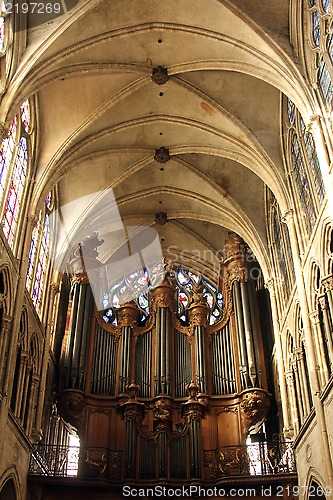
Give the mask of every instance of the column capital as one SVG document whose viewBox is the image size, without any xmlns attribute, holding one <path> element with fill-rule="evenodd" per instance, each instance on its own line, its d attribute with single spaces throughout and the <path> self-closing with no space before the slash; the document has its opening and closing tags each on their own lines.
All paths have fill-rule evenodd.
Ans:
<svg viewBox="0 0 333 500">
<path fill-rule="evenodd" d="M 50 288 L 51 292 L 55 295 L 59 293 L 60 291 L 60 287 L 59 283 L 53 282 L 51 283 L 50 284 Z"/>
<path fill-rule="evenodd" d="M 332 291 L 333 289 L 333 275 L 331 274 L 322 279 L 322 283 L 324 287 L 326 292 Z"/>
<path fill-rule="evenodd" d="M 0 308 L 2 308 L 5 302 L 6 296 L 4 293 L 0 293 Z"/>
<path fill-rule="evenodd" d="M 315 114 L 311 116 L 308 122 L 306 129 L 306 131 L 310 133 L 314 133 L 316 130 L 316 129 L 320 127 L 320 116 L 317 114 Z"/>
<path fill-rule="evenodd" d="M 293 209 L 286 209 L 281 216 L 281 222 L 286 223 L 284 224 L 288 225 L 294 222 L 293 216 L 294 212 Z"/>
<path fill-rule="evenodd" d="M 4 122 L 0 123 L 0 139 L 1 141 L 7 137 L 9 129 L 8 128 Z"/>
<path fill-rule="evenodd" d="M 318 296 L 318 300 L 321 308 L 323 311 L 326 310 L 327 310 L 326 296 L 324 295 L 320 295 L 322 296 Z"/>
<path fill-rule="evenodd" d="M 316 325 L 320 323 L 319 312 L 318 310 L 315 310 L 311 312 L 310 311 L 309 316 L 311 321 L 313 325 Z"/>
<path fill-rule="evenodd" d="M 267 290 L 273 295 L 275 295 L 276 278 L 274 277 L 270 277 L 265 281 L 264 285 Z"/>
</svg>

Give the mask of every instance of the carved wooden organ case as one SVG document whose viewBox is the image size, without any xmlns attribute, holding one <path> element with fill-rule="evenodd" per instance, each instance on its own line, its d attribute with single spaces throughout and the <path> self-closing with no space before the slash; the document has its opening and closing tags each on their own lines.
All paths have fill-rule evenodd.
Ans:
<svg viewBox="0 0 333 500">
<path fill-rule="evenodd" d="M 149 315 L 144 325 L 138 322 L 138 309 L 134 302 L 126 303 L 117 310 L 117 326 L 104 322 L 102 314 L 94 310 L 93 296 L 85 275 L 76 275 L 68 310 L 68 324 L 64 338 L 61 361 L 58 404 L 60 415 L 78 429 L 81 445 L 87 451 L 81 467 L 97 466 L 98 474 L 121 480 L 170 480 L 209 479 L 214 451 L 226 446 L 235 446 L 244 444 L 250 429 L 261 423 L 266 417 L 270 404 L 255 290 L 251 277 L 251 267 L 244 243 L 238 236 L 231 234 L 226 246 L 226 258 L 222 264 L 221 277 L 224 305 L 222 317 L 213 325 L 209 324 L 209 309 L 199 286 L 194 289 L 187 310 L 187 322 L 181 321 L 177 314 L 176 291 L 168 272 L 162 283 L 150 290 Z"/>
</svg>

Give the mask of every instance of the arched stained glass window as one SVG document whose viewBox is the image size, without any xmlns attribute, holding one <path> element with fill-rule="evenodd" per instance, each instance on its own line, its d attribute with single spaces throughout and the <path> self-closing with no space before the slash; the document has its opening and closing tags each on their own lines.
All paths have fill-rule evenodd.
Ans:
<svg viewBox="0 0 333 500">
<path fill-rule="evenodd" d="M 313 137 L 311 133 L 306 130 L 305 123 L 301 117 L 301 126 L 305 148 L 308 158 L 310 167 L 314 182 L 316 192 L 317 192 L 319 202 L 322 203 L 325 197 L 325 190 L 324 183 L 320 168 L 317 154 Z"/>
<path fill-rule="evenodd" d="M 317 217 L 311 194 L 309 181 L 307 175 L 302 152 L 297 134 L 294 130 L 291 137 L 291 150 L 292 170 L 296 183 L 298 193 L 300 197 L 303 208 L 306 215 L 305 220 L 306 226 L 309 233 L 314 225 Z"/>
<path fill-rule="evenodd" d="M 141 313 L 141 321 L 144 322 L 149 314 L 149 307 L 148 294 L 154 280 L 149 269 L 142 269 L 127 276 L 125 276 L 111 287 L 108 293 L 105 293 L 103 302 L 105 309 L 103 316 L 104 321 L 108 323 L 117 324 L 116 311 L 124 301 L 121 297 L 126 296 L 126 300 L 134 299 Z M 180 266 L 177 270 L 173 270 L 172 278 L 177 291 L 178 311 L 178 316 L 181 320 L 186 321 L 186 309 L 190 303 L 190 294 L 195 285 L 201 285 L 203 289 L 203 294 L 211 311 L 210 316 L 210 324 L 216 323 L 221 317 L 224 304 L 222 294 L 204 277 Z"/>
<path fill-rule="evenodd" d="M 45 288 L 48 260 L 50 248 L 50 218 L 49 214 L 51 209 L 50 200 L 52 194 L 48 194 L 46 198 L 44 208 L 40 211 L 37 223 L 33 230 L 30 246 L 28 267 L 26 281 L 26 287 L 30 292 L 35 309 L 39 314 L 43 300 L 43 295 Z"/>
<path fill-rule="evenodd" d="M 267 207 L 269 224 L 268 229 L 268 238 L 272 255 L 272 262 L 277 263 L 276 276 L 280 278 L 278 280 L 285 303 L 289 300 L 292 287 L 295 281 L 295 273 L 289 234 L 287 226 L 282 221 L 280 209 L 277 201 L 273 193 L 268 189 L 267 200 Z"/>
<path fill-rule="evenodd" d="M 289 167 L 291 174 L 291 187 L 295 195 L 295 200 L 298 196 L 305 216 L 300 221 L 300 225 L 304 224 L 307 233 L 310 234 L 316 222 L 318 214 L 320 210 L 326 194 L 313 135 L 308 131 L 302 118 L 296 107 L 288 100 L 287 105 L 289 136 L 288 146 L 289 150 Z M 293 114 L 290 113 L 293 109 Z"/>
<path fill-rule="evenodd" d="M 7 186 L 8 179 L 10 172 L 11 163 L 13 155 L 14 149 L 17 130 L 17 119 L 15 116 L 11 124 L 8 134 L 7 138 L 2 141 L 0 148 L 0 202 L 2 202 L 4 193 Z"/>
<path fill-rule="evenodd" d="M 25 193 L 28 175 L 29 157 L 28 159 L 31 127 L 30 112 L 30 105 L 28 99 L 20 106 L 20 115 L 15 117 L 11 123 L 8 135 L 2 142 L 0 150 L 0 189 L 1 217 L 4 235 L 5 235 L 12 250 L 14 250 L 15 244 L 15 238 L 22 214 L 20 210 Z"/>
<path fill-rule="evenodd" d="M 318 85 L 321 97 L 330 111 L 332 107 L 333 90 L 332 86 L 333 72 L 333 64 L 332 53 L 333 49 L 332 16 L 330 4 L 330 0 L 313 0 L 309 2 L 309 15 L 310 33 L 307 37 L 312 55 L 311 57 L 315 68 L 314 79 Z"/>
<path fill-rule="evenodd" d="M 31 240 L 29 254 L 28 268 L 26 282 L 26 288 L 30 289 L 33 277 L 36 264 L 36 259 L 40 230 L 42 222 L 43 211 L 41 210 L 39 214 L 37 225 L 34 227 Z"/>
<path fill-rule="evenodd" d="M 4 216 L 2 221 L 4 234 L 6 236 L 11 247 L 13 246 L 15 231 L 18 223 L 19 211 L 21 205 L 27 173 L 27 141 L 23 136 L 20 140 L 13 171 L 6 203 Z"/>
</svg>

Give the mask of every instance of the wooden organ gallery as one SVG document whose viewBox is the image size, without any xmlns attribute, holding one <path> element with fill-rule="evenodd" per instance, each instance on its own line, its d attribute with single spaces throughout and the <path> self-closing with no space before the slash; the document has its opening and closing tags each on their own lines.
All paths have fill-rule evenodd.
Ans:
<svg viewBox="0 0 333 500">
<path fill-rule="evenodd" d="M 265 359 L 262 330 L 259 317 L 253 268 L 254 264 L 243 241 L 234 233 L 230 233 L 220 278 L 223 307 L 219 318 L 214 324 L 210 319 L 211 311 L 205 298 L 205 283 L 202 278 L 189 292 L 189 301 L 183 319 L 179 318 L 177 303 L 176 267 L 167 266 L 163 282 L 149 290 L 149 314 L 144 322 L 140 321 L 140 311 L 134 300 L 123 304 L 117 310 L 117 322 L 106 322 L 104 313 L 95 310 L 92 292 L 85 273 L 76 270 L 69 302 L 67 324 L 63 342 L 60 366 L 58 408 L 61 416 L 79 431 L 81 449 L 86 453 L 80 453 L 79 473 L 115 480 L 183 480 L 198 479 L 212 481 L 227 473 L 250 474 L 246 444 L 249 433 L 267 441 L 272 438 L 273 429 L 263 425 L 274 398 L 270 395 Z M 272 467 L 277 466 L 277 455 L 272 453 Z"/>
</svg>

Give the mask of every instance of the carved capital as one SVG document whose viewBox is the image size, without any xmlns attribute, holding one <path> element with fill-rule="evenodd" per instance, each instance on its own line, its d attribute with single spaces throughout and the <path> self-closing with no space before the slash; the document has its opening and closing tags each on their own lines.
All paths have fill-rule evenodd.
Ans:
<svg viewBox="0 0 333 500">
<path fill-rule="evenodd" d="M 310 311 L 309 315 L 311 322 L 314 326 L 320 323 L 319 312 L 318 310 L 315 310 L 311 312 Z"/>
<path fill-rule="evenodd" d="M 152 408 L 154 415 L 155 420 L 162 422 L 166 421 L 171 422 L 172 420 L 172 407 L 170 406 L 170 402 L 167 398 L 163 397 L 160 397 L 156 399 L 154 404 Z"/>
<path fill-rule="evenodd" d="M 127 326 L 131 326 L 132 327 L 136 325 L 138 320 L 139 312 L 137 306 L 134 304 L 128 303 L 119 308 L 117 312 L 118 323 L 119 327 Z"/>
<path fill-rule="evenodd" d="M 327 310 L 327 306 L 326 297 L 325 295 L 320 295 L 322 296 L 318 296 L 318 301 L 320 306 L 323 311 Z"/>
<path fill-rule="evenodd" d="M 244 434 L 247 434 L 250 429 L 259 424 L 263 421 L 267 414 L 270 406 L 270 397 L 268 393 L 261 389 L 256 389 L 254 390 L 250 390 L 243 393 L 242 400 L 240 404 L 241 419 L 243 424 Z"/>
<path fill-rule="evenodd" d="M 329 275 L 322 279 L 322 283 L 327 293 L 332 291 L 333 289 L 333 276 L 331 275 Z"/>
<path fill-rule="evenodd" d="M 79 430 L 83 428 L 84 424 L 85 416 L 86 405 L 84 395 L 78 391 L 70 390 L 61 393 L 59 398 L 58 403 L 59 414 L 68 422 Z"/>
<path fill-rule="evenodd" d="M 4 293 L 0 293 L 0 308 L 4 308 L 3 307 L 5 303 L 6 295 Z"/>
<path fill-rule="evenodd" d="M 281 217 L 281 222 L 286 223 L 284 224 L 288 225 L 293 222 L 293 211 L 292 209 L 289 209 L 285 210 Z"/>
<path fill-rule="evenodd" d="M 0 139 L 1 141 L 7 137 L 8 135 L 8 128 L 5 123 L 0 123 Z"/>
<path fill-rule="evenodd" d="M 311 116 L 306 128 L 306 131 L 310 133 L 315 133 L 316 129 L 320 127 L 320 116 L 317 114 Z"/>
<path fill-rule="evenodd" d="M 208 306 L 206 305 L 193 305 L 188 309 L 189 317 L 189 325 L 191 329 L 193 329 L 198 326 L 206 326 L 208 322 Z"/>
<path fill-rule="evenodd" d="M 51 292 L 54 296 L 60 292 L 60 285 L 58 283 L 52 282 L 50 285 Z"/>
<path fill-rule="evenodd" d="M 167 283 L 163 283 L 151 290 L 151 305 L 153 310 L 155 310 L 159 307 L 164 308 L 170 307 L 170 310 L 175 310 L 175 289 L 171 284 Z"/>
</svg>

